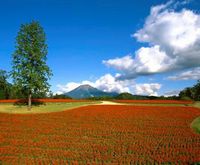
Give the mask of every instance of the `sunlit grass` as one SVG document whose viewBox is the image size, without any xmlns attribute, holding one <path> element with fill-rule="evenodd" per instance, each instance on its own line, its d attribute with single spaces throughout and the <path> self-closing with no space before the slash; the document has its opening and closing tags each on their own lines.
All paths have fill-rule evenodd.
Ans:
<svg viewBox="0 0 200 165">
<path fill-rule="evenodd" d="M 194 103 L 194 106 L 198 108 L 200 108 L 200 101 L 198 101 Z"/>
<path fill-rule="evenodd" d="M 191 126 L 192 128 L 195 132 L 200 134 L 200 117 L 196 118 L 192 123 Z"/>
<path fill-rule="evenodd" d="M 23 105 L 15 105 L 11 103 L 1 103 L 0 106 L 0 112 L 5 113 L 21 114 L 38 113 L 42 113 L 57 112 L 71 109 L 76 108 L 82 106 L 86 106 L 92 104 L 97 103 L 99 102 L 73 102 L 69 103 L 46 103 L 42 105 L 34 106 L 33 105 L 31 110 L 28 110 L 27 106 Z"/>
</svg>

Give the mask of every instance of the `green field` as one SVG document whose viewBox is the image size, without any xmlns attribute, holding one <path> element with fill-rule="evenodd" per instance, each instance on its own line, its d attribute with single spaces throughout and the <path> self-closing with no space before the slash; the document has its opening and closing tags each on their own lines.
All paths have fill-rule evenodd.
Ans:
<svg viewBox="0 0 200 165">
<path fill-rule="evenodd" d="M 99 102 L 71 102 L 69 103 L 46 103 L 43 105 L 36 106 L 32 106 L 32 109 L 29 111 L 27 108 L 27 106 L 21 105 L 15 105 L 11 103 L 1 103 L 0 106 L 0 112 L 5 113 L 22 114 L 39 113 L 44 113 L 57 112 L 71 109 L 83 106 L 85 106 L 97 103 Z"/>
<path fill-rule="evenodd" d="M 193 104 L 194 106 L 195 107 L 200 108 L 200 102 L 198 101 Z"/>
<path fill-rule="evenodd" d="M 195 119 L 191 124 L 192 130 L 193 128 L 195 132 L 200 134 L 200 117 L 199 117 Z M 194 107 L 200 108 L 200 102 L 195 102 L 194 105 Z"/>
<path fill-rule="evenodd" d="M 195 132 L 200 134 L 200 117 L 199 117 L 194 120 L 193 121 L 191 124 L 191 127 Z"/>
</svg>

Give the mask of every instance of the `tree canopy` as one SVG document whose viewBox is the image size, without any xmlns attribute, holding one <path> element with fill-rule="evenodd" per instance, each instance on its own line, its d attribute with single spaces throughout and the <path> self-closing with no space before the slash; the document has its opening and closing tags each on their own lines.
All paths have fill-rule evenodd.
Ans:
<svg viewBox="0 0 200 165">
<path fill-rule="evenodd" d="M 198 80 L 196 84 L 192 87 L 188 87 L 183 90 L 179 93 L 179 97 L 182 99 L 189 99 L 196 100 L 200 100 L 200 80 Z"/>
<path fill-rule="evenodd" d="M 33 21 L 30 23 L 21 25 L 20 29 L 16 38 L 16 49 L 12 57 L 12 76 L 14 81 L 14 85 L 19 89 L 25 92 L 28 98 L 29 108 L 31 107 L 31 98 L 33 94 L 44 93 L 48 92 L 50 86 L 48 82 L 52 74 L 51 70 L 50 69 L 46 63 L 47 57 L 47 50 L 46 37 L 43 29 L 40 25 L 39 22 Z"/>
</svg>

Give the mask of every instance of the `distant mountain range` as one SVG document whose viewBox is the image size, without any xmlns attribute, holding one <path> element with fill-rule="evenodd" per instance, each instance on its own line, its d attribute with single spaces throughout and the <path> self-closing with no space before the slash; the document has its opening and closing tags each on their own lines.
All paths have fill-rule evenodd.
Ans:
<svg viewBox="0 0 200 165">
<path fill-rule="evenodd" d="M 82 85 L 69 92 L 65 93 L 65 95 L 70 97 L 74 99 L 92 98 L 93 97 L 113 97 L 118 95 L 118 93 L 114 92 L 105 92 L 93 87 L 89 85 Z"/>
</svg>

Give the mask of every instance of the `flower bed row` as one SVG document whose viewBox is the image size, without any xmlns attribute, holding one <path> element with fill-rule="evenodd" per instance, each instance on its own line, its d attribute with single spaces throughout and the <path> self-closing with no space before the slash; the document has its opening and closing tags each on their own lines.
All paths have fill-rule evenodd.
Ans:
<svg viewBox="0 0 200 165">
<path fill-rule="evenodd" d="M 142 103 L 147 104 L 191 104 L 195 102 L 188 100 L 115 100 L 116 102 L 123 103 L 140 103 L 144 104 Z"/>
</svg>

